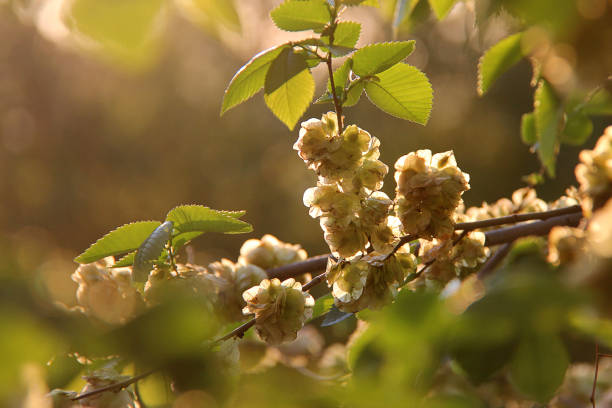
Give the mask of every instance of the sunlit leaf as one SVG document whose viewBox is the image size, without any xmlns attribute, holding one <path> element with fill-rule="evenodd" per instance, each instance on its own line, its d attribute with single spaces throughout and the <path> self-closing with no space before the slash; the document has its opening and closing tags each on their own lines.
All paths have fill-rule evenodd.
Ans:
<svg viewBox="0 0 612 408">
<path fill-rule="evenodd" d="M 594 338 L 597 341 L 603 344 L 608 348 L 612 348 L 612 320 L 595 316 L 588 312 L 578 310 L 571 314 L 569 320 L 571 324 L 576 330 Z"/>
<path fill-rule="evenodd" d="M 284 49 L 274 61 L 270 67 L 267 74 L 264 89 L 264 98 L 267 105 L 270 109 L 289 129 L 293 129 L 299 119 L 311 103 L 314 93 L 315 85 L 314 80 L 303 57 L 294 53 L 289 49 Z"/>
<path fill-rule="evenodd" d="M 334 71 L 333 76 L 336 93 L 342 100 L 345 86 L 348 80 L 351 69 L 352 64 L 352 60 L 349 58 L 339 67 Z M 331 85 L 331 81 L 328 80 L 327 85 L 327 89 L 330 93 L 332 90 Z"/>
<path fill-rule="evenodd" d="M 232 234 L 237 233 L 243 233 L 252 231 L 252 226 L 244 221 L 237 219 L 238 216 L 242 216 L 242 212 L 235 212 L 231 216 L 229 212 L 223 211 L 217 211 L 201 205 L 183 205 L 174 208 L 167 215 L 166 220 L 174 222 L 174 229 L 180 233 L 193 232 L 205 232 L 228 233 Z"/>
<path fill-rule="evenodd" d="M 538 401 L 544 403 L 551 399 L 558 387 L 562 384 L 569 361 L 568 353 L 560 338 L 556 335 L 546 335 L 529 333 L 523 337 L 512 359 L 510 366 L 511 381 L 521 392 Z"/>
<path fill-rule="evenodd" d="M 115 268 L 125 267 L 133 265 L 135 256 L 136 256 L 136 251 L 127 254 L 113 264 L 112 267 Z"/>
<path fill-rule="evenodd" d="M 415 45 L 415 41 L 403 41 L 379 43 L 369 45 L 360 49 L 353 54 L 353 71 L 360 76 L 372 76 L 388 69 L 399 62 L 403 60 L 413 52 Z"/>
<path fill-rule="evenodd" d="M 263 88 L 267 73 L 272 63 L 278 56 L 281 52 L 290 45 L 284 44 L 259 53 L 255 56 L 235 74 L 225 92 L 222 105 L 221 116 L 228 110 L 250 98 Z"/>
<path fill-rule="evenodd" d="M 44 322 L 23 310 L 3 305 L 0 311 L 0 330 L 2 334 L 0 338 L 0 346 L 3 354 L 0 369 L 0 401 L 6 402 L 15 396 L 15 390 L 20 388 L 23 384 L 22 380 L 27 373 L 26 368 L 26 363 L 33 363 L 42 370 L 46 362 L 65 346 L 58 334 L 50 327 L 46 327 Z"/>
<path fill-rule="evenodd" d="M 176 251 L 177 250 L 181 249 L 182 247 L 186 245 L 192 240 L 203 234 L 203 232 L 199 231 L 194 231 L 190 232 L 187 232 L 181 233 L 172 238 L 172 244 Z"/>
<path fill-rule="evenodd" d="M 593 132 L 593 122 L 588 116 L 581 112 L 573 112 L 567 116 L 565 125 L 561 134 L 561 142 L 567 144 L 577 146 L 584 144 Z"/>
<path fill-rule="evenodd" d="M 535 124 L 535 118 L 533 112 L 522 114 L 521 123 L 521 138 L 524 143 L 530 145 L 537 143 L 537 136 Z"/>
<path fill-rule="evenodd" d="M 429 0 L 429 3 L 437 18 L 441 20 L 446 17 L 448 13 L 457 0 Z"/>
<path fill-rule="evenodd" d="M 134 259 L 132 276 L 135 282 L 144 282 L 148 279 L 148 274 L 152 268 L 153 262 L 158 259 L 164 247 L 171 237 L 173 229 L 173 221 L 165 221 L 148 236 L 140 246 L 136 252 Z"/>
<path fill-rule="evenodd" d="M 412 66 L 404 64 L 397 64 L 391 68 L 377 75 L 379 81 L 370 81 L 366 82 L 365 87 L 366 94 L 371 101 L 382 110 L 394 116 L 412 121 L 423 125 L 427 123 L 432 106 L 433 94 L 431 86 L 426 76 L 416 68 Z"/>
<path fill-rule="evenodd" d="M 521 45 L 523 33 L 517 33 L 506 38 L 500 41 L 487 50 L 479 60 L 478 67 L 478 92 L 481 96 L 485 94 L 493 83 L 504 73 L 523 58 L 524 54 Z"/>
<path fill-rule="evenodd" d="M 333 296 L 329 293 L 321 297 L 316 300 L 313 309 L 312 320 L 328 312 L 333 305 L 334 301 Z"/>
<path fill-rule="evenodd" d="M 330 22 L 331 16 L 328 5 L 326 0 L 303 0 L 299 1 L 291 0 L 287 0 L 274 9 L 270 14 L 277 27 L 283 30 L 290 31 L 317 30 L 321 30 Z"/>
<path fill-rule="evenodd" d="M 177 0 L 177 4 L 183 7 L 189 17 L 202 26 L 206 30 L 212 33 L 217 34 L 218 29 L 222 26 L 236 32 L 240 32 L 241 28 L 240 20 L 236 9 L 235 0 Z"/>
<path fill-rule="evenodd" d="M 393 18 L 393 27 L 396 31 L 406 16 L 410 14 L 418 2 L 415 0 L 396 0 Z"/>
<path fill-rule="evenodd" d="M 538 140 L 537 152 L 541 162 L 546 169 L 549 176 L 554 177 L 555 173 L 556 151 L 558 130 L 561 113 L 559 106 L 559 102 L 552 88 L 548 82 L 542 79 L 534 95 L 534 113 L 535 123 Z"/>
<path fill-rule="evenodd" d="M 583 113 L 590 115 L 601 115 L 603 116 L 608 115 L 612 115 L 612 94 L 608 90 L 601 88 L 595 92 L 592 96 L 586 103 L 583 109 Z"/>
<path fill-rule="evenodd" d="M 108 256 L 119 255 L 137 250 L 145 239 L 161 224 L 159 221 L 142 221 L 124 225 L 110 232 L 98 240 L 79 256 L 75 258 L 75 262 L 84 263 L 90 263 Z"/>
<path fill-rule="evenodd" d="M 361 80 L 358 80 L 351 83 L 346 93 L 346 98 L 342 106 L 349 107 L 353 106 L 358 103 L 365 86 L 365 82 Z"/>
<path fill-rule="evenodd" d="M 316 104 L 322 104 L 333 103 L 333 95 L 328 91 L 326 91 L 326 92 L 316 99 L 313 103 Z"/>
<path fill-rule="evenodd" d="M 340 4 L 342 4 L 348 6 L 358 6 L 360 5 L 374 7 L 379 7 L 379 1 L 377 0 L 335 0 Z"/>
<path fill-rule="evenodd" d="M 66 21 L 68 26 L 99 45 L 98 50 L 119 64 L 132 67 L 139 67 L 149 64 L 157 54 L 158 42 L 160 32 L 159 25 L 163 22 L 162 18 L 166 2 L 162 0 L 132 0 L 128 1 L 116 0 L 99 1 L 95 0 L 77 0 L 70 2 Z"/>
<path fill-rule="evenodd" d="M 344 21 L 337 24 L 334 34 L 334 38 L 333 45 L 340 46 L 350 48 L 354 48 L 359 40 L 361 29 L 361 24 L 356 22 L 348 21 Z M 327 37 L 323 37 L 324 41 L 327 38 L 327 43 L 330 44 Z"/>
</svg>

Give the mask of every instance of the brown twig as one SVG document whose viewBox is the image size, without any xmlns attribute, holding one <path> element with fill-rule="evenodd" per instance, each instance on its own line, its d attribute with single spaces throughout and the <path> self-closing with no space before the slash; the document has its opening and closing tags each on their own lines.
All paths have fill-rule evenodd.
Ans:
<svg viewBox="0 0 612 408">
<path fill-rule="evenodd" d="M 596 404 L 595 397 L 597 380 L 598 376 L 599 360 L 600 355 L 599 352 L 599 345 L 597 342 L 595 345 L 595 370 L 593 383 L 591 396 L 590 397 L 590 401 L 592 404 L 592 408 L 596 408 Z"/>
<path fill-rule="evenodd" d="M 333 101 L 338 123 L 338 136 L 342 133 L 343 128 L 342 105 L 338 97 L 336 90 L 335 83 L 333 75 L 333 69 L 332 62 L 333 56 L 331 50 L 334 40 L 334 35 L 337 24 L 337 20 L 338 10 L 336 5 L 333 9 L 332 22 L 330 26 L 329 39 L 329 43 L 330 49 L 325 59 L 325 62 L 327 66 L 331 89 Z M 341 85 L 344 87 L 344 84 Z"/>
<path fill-rule="evenodd" d="M 597 342 L 595 345 L 595 370 L 593 383 L 591 396 L 590 397 L 590 401 L 592 405 L 592 408 L 596 408 L 596 402 L 595 398 L 597 381 L 598 377 L 599 361 L 600 358 L 604 357 L 608 358 L 612 357 L 612 354 L 602 353 L 599 352 L 599 345 Z"/>
<path fill-rule="evenodd" d="M 266 271 L 268 276 L 270 279 L 275 278 L 282 280 L 300 275 L 305 273 L 314 272 L 326 269 L 327 261 L 330 256 L 329 254 L 325 254 L 312 257 L 302 261 L 270 269 Z"/>
<path fill-rule="evenodd" d="M 233 337 L 237 337 L 242 338 L 247 331 L 256 324 L 256 318 L 252 318 L 252 319 L 244 323 L 222 337 L 214 341 L 213 343 L 216 344 L 229 339 Z M 326 278 L 326 273 L 322 273 L 309 281 L 302 287 L 302 291 L 305 292 L 309 290 L 313 287 L 322 282 Z"/>
<path fill-rule="evenodd" d="M 455 230 L 460 230 L 469 231 L 482 228 L 507 224 L 515 224 L 519 222 L 534 220 L 543 220 L 566 214 L 570 214 L 581 213 L 581 207 L 577 205 L 574 206 L 566 207 L 547 211 L 517 214 L 471 222 L 457 223 L 455 226 Z"/>
<path fill-rule="evenodd" d="M 485 232 L 485 246 L 492 246 L 514 241 L 519 238 L 527 236 L 540 236 L 545 235 L 555 226 L 577 226 L 582 218 L 582 213 L 574 213 L 553 217 L 545 220 L 531 223 L 527 223 L 499 229 Z"/>
<path fill-rule="evenodd" d="M 90 397 L 101 393 L 109 391 L 114 392 L 118 392 L 123 389 L 131 385 L 157 371 L 157 369 L 152 369 L 123 381 L 112 384 L 96 389 L 79 394 L 72 398 L 73 401 L 75 401 Z"/>
</svg>

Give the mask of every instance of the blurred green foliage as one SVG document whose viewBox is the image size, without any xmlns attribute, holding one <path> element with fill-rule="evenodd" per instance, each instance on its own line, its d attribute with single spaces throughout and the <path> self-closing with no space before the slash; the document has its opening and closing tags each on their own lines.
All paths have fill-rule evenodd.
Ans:
<svg viewBox="0 0 612 408">
<path fill-rule="evenodd" d="M 236 380 L 221 355 L 201 346 L 216 334 L 219 324 L 201 304 L 176 299 L 115 330 L 92 322 L 53 303 L 75 306 L 72 258 L 104 232 L 135 219 L 153 219 L 179 203 L 199 202 L 214 208 L 244 209 L 257 237 L 270 232 L 288 241 L 301 243 L 311 254 L 327 252 L 318 227 L 308 216 L 300 198 L 313 179 L 291 148 L 295 138 L 256 100 L 219 119 L 223 89 L 234 73 L 255 51 L 288 39 L 275 36 L 271 45 L 265 37 L 273 23 L 264 17 L 270 5 L 267 1 L 243 3 L 250 23 L 228 3 L 202 0 L 175 2 L 162 1 L 106 2 L 76 0 L 67 14 L 54 15 L 47 8 L 19 1 L 0 1 L 0 116 L 0 340 L 3 362 L 0 372 L 0 399 L 16 407 L 36 384 L 36 371 L 28 371 L 23 362 L 42 368 L 43 381 L 51 388 L 79 385 L 79 375 L 106 362 L 79 360 L 77 354 L 130 356 L 138 369 L 165 365 L 178 390 L 200 388 L 213 399 L 237 406 L 286 406 L 333 407 L 342 399 L 354 406 L 405 406 L 413 402 L 426 407 L 478 407 L 505 393 L 511 384 L 528 399 L 546 401 L 564 381 L 562 373 L 582 346 L 572 335 L 594 336 L 610 346 L 610 321 L 588 314 L 589 296 L 569 291 L 535 253 L 515 253 L 481 298 L 459 315 L 445 299 L 426 293 L 402 291 L 394 305 L 374 316 L 364 334 L 354 336 L 348 362 L 355 375 L 346 387 L 315 380 L 281 364 L 264 373 L 249 373 Z M 604 1 L 526 2 L 490 1 L 474 15 L 462 2 L 451 11 L 452 2 L 429 1 L 437 16 L 449 15 L 442 23 L 427 19 L 427 1 L 405 2 L 406 16 L 395 16 L 397 32 L 409 28 L 418 45 L 408 60 L 429 75 L 435 93 L 434 110 L 426 128 L 380 114 L 364 101 L 346 113 L 347 123 L 356 123 L 382 140 L 382 160 L 390 164 L 402 153 L 422 148 L 438 151 L 454 149 L 463 169 L 473 175 L 466 203 L 475 204 L 505 196 L 521 184 L 521 176 L 540 166 L 520 141 L 521 115 L 533 109 L 531 73 L 525 61 L 501 76 L 483 100 L 476 94 L 476 66 L 481 53 L 509 33 L 494 15 L 503 5 L 530 24 L 546 24 L 563 46 L 556 50 L 571 63 L 572 77 L 568 87 L 578 84 L 589 89 L 604 83 L 612 68 L 612 7 Z M 195 259 L 202 264 L 225 256 L 235 260 L 243 236 L 204 237 L 195 244 Z M 574 181 L 573 170 L 579 148 L 569 146 L 557 158 L 557 178 L 541 188 L 544 198 L 555 198 Z M 360 40 L 385 39 L 392 29 L 368 12 L 350 15 L 376 24 Z M 355 324 L 351 319 L 324 330 L 325 341 L 345 341 Z M 166 402 L 158 389 L 169 386 L 164 378 L 152 377 L 158 386 L 143 386 L 144 397 Z M 212 35 L 208 37 L 174 13 L 175 7 Z M 569 136 L 584 138 L 584 121 L 574 123 Z M 605 123 L 603 118 L 592 118 L 592 132 L 599 135 Z M 382 4 L 389 17 L 396 9 L 397 1 Z M 306 112 L 317 117 L 327 110 L 317 105 Z M 489 389 L 476 385 L 486 379 L 495 383 Z M 509 377 L 498 375 L 503 366 L 511 371 Z M 478 33 L 471 27 L 475 19 L 482 26 Z M 235 40 L 239 28 L 247 40 Z M 127 374 L 135 367 L 120 367 Z"/>
</svg>

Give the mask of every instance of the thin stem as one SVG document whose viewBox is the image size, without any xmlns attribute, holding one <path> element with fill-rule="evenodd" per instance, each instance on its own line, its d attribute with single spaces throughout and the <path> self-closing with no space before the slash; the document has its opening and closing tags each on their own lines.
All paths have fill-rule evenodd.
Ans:
<svg viewBox="0 0 612 408">
<path fill-rule="evenodd" d="M 108 391 L 117 392 L 131 385 L 157 371 L 157 369 L 152 369 L 123 381 L 108 385 L 103 387 L 79 394 L 72 398 L 73 401 L 75 401 L 90 397 Z"/>
<path fill-rule="evenodd" d="M 591 396 L 590 397 L 590 401 L 592 404 L 592 408 L 596 408 L 595 395 L 596 391 L 596 387 L 598 375 L 599 361 L 600 354 L 599 353 L 599 345 L 597 342 L 595 345 L 595 370 L 593 383 Z"/>
<path fill-rule="evenodd" d="M 252 319 L 246 322 L 240 326 L 236 328 L 229 333 L 218 339 L 213 342 L 215 343 L 219 343 L 223 341 L 227 340 L 233 337 L 237 337 L 241 338 L 243 337 L 245 332 L 249 330 L 252 326 L 254 326 L 256 322 L 256 318 L 252 318 Z"/>
<path fill-rule="evenodd" d="M 174 272 L 178 274 L 178 271 L 176 266 L 175 255 L 172 244 L 172 238 L 170 238 L 166 245 L 168 253 L 168 257 L 170 261 L 171 267 L 171 268 Z"/>
<path fill-rule="evenodd" d="M 300 275 L 304 273 L 313 272 L 326 269 L 327 262 L 330 257 L 329 253 L 324 255 L 320 255 L 309 258 L 303 261 L 285 265 L 267 270 L 267 274 L 270 279 L 275 278 L 282 280 Z"/>
<path fill-rule="evenodd" d="M 342 134 L 343 127 L 342 106 L 336 91 L 336 87 L 333 75 L 333 70 L 332 61 L 333 57 L 332 53 L 330 49 L 325 60 L 328 69 L 328 73 L 330 81 L 331 90 L 333 101 L 338 123 L 338 135 Z M 337 5 L 332 8 L 332 19 L 330 27 L 329 36 L 329 44 L 330 48 L 333 46 L 334 38 L 335 31 L 337 23 L 336 19 L 338 14 L 338 7 Z"/>
<path fill-rule="evenodd" d="M 599 364 L 599 359 L 603 357 L 609 358 L 612 357 L 612 354 L 604 353 L 600 353 L 599 350 L 599 345 L 597 342 L 595 345 L 595 370 L 593 383 L 591 397 L 590 395 L 590 400 L 593 408 L 596 408 L 595 403 L 596 384 L 597 384 Z"/>
<path fill-rule="evenodd" d="M 513 241 L 524 236 L 539 236 L 546 235 L 555 226 L 577 226 L 582 218 L 582 213 L 573 213 L 554 217 L 544 220 L 531 223 L 517 225 L 496 230 L 485 232 L 485 246 L 492 246 Z"/>
<path fill-rule="evenodd" d="M 336 92 L 335 83 L 333 76 L 332 57 L 331 51 L 327 54 L 326 62 L 329 76 L 333 101 L 338 123 L 338 134 L 341 134 L 343 128 L 342 107 Z M 330 46 L 333 38 L 333 33 L 330 37 Z"/>
<path fill-rule="evenodd" d="M 309 290 L 320 283 L 326 278 L 327 274 L 326 272 L 317 276 L 305 284 L 303 285 L 302 289 L 303 291 L 307 291 Z"/>
<path fill-rule="evenodd" d="M 580 206 L 576 205 L 574 206 L 566 207 L 547 211 L 519 214 L 515 214 L 501 217 L 471 222 L 457 223 L 455 226 L 455 230 L 460 230 L 469 231 L 482 228 L 507 224 L 512 224 L 524 221 L 535 220 L 543 220 L 562 215 L 569 214 L 579 213 L 582 211 Z"/>
</svg>

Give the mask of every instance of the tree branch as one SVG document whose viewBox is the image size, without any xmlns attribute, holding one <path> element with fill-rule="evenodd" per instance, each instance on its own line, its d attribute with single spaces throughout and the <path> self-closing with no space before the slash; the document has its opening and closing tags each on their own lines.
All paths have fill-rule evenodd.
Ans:
<svg viewBox="0 0 612 408">
<path fill-rule="evenodd" d="M 546 220 L 512 226 L 495 230 L 485 232 L 485 246 L 492 246 L 510 242 L 525 236 L 540 236 L 545 235 L 555 226 L 577 226 L 582 218 L 582 213 L 574 213 L 553 217 Z"/>
<path fill-rule="evenodd" d="M 580 206 L 573 206 L 542 212 L 512 215 L 474 222 L 456 224 L 455 230 L 469 231 L 480 228 L 530 220 L 543 220 L 538 222 L 527 223 L 485 232 L 485 246 L 493 246 L 511 242 L 521 237 L 532 235 L 539 236 L 547 234 L 553 226 L 561 225 L 576 226 L 582 217 Z M 267 270 L 269 278 L 278 278 L 282 280 L 306 273 L 326 270 L 327 260 L 332 255 L 326 254 L 312 257 L 306 260 Z M 393 254 L 402 246 L 418 238 L 412 235 L 407 235 L 402 237 L 392 252 Z"/>
<path fill-rule="evenodd" d="M 482 228 L 507 224 L 514 224 L 520 222 L 532 220 L 543 220 L 562 215 L 569 214 L 581 213 L 582 211 L 581 207 L 577 205 L 547 211 L 530 213 L 516 214 L 495 218 L 471 222 L 457 223 L 455 226 L 455 230 L 460 230 L 469 231 Z"/>
<path fill-rule="evenodd" d="M 318 255 L 299 262 L 285 265 L 267 270 L 267 274 L 270 279 L 275 278 L 282 280 L 300 275 L 306 273 L 314 272 L 326 269 L 327 261 L 330 256 L 332 255 L 327 254 L 323 255 Z"/>
</svg>

